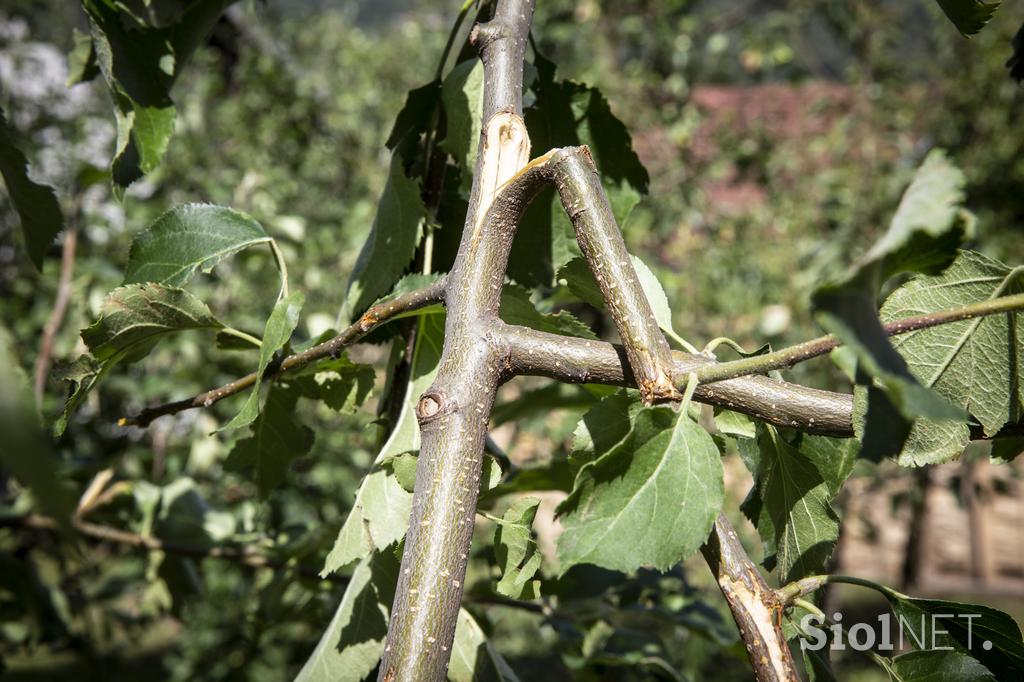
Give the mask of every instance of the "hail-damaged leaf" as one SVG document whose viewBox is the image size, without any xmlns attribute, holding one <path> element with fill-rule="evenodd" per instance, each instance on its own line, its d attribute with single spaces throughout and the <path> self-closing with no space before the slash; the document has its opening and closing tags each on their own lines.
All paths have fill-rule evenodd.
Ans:
<svg viewBox="0 0 1024 682">
<path fill-rule="evenodd" d="M 160 339 L 169 334 L 190 329 L 219 329 L 224 326 L 212 314 L 206 305 L 186 291 L 157 284 L 130 284 L 114 290 L 104 302 L 99 319 L 80 334 L 93 356 L 102 363 L 137 360 L 148 354 Z"/>
<path fill-rule="evenodd" d="M 915 331 L 893 337 L 892 343 L 919 382 L 953 404 L 962 408 L 979 421 L 986 435 L 993 436 L 1006 425 L 1020 422 L 1024 416 L 1024 336 L 1020 331 L 1024 318 L 1019 312 L 975 318 Z M 913 278 L 890 295 L 882 306 L 881 315 L 884 321 L 927 315 L 939 310 L 956 308 L 1024 291 L 1024 266 L 1012 269 L 997 261 L 975 252 L 964 251 L 941 276 Z M 971 437 L 967 423 L 918 419 L 898 459 L 901 464 L 912 466 L 942 462 L 958 456 Z M 863 387 L 858 387 L 858 406 L 863 404 Z"/>
<path fill-rule="evenodd" d="M 541 566 L 542 559 L 532 535 L 532 524 L 541 500 L 533 497 L 523 497 L 516 500 L 503 515 L 500 523 L 496 525 L 494 539 L 494 550 L 501 576 L 495 590 L 501 595 L 515 599 L 533 599 L 539 597 L 539 581 L 532 579 Z"/>
<path fill-rule="evenodd" d="M 29 258 L 38 270 L 42 269 L 44 256 L 63 226 L 64 220 L 60 205 L 52 187 L 34 182 L 29 176 L 27 158 L 14 142 L 13 133 L 0 109 L 0 172 L 7 190 L 7 194 L 20 220 L 23 238 Z"/>
<path fill-rule="evenodd" d="M 186 204 L 174 208 L 165 213 L 134 238 L 130 251 L 124 283 L 153 282 L 179 287 L 187 283 L 198 270 L 207 272 L 223 259 L 249 246 L 271 242 L 270 238 L 259 223 L 247 214 L 224 207 L 205 204 Z"/>
<path fill-rule="evenodd" d="M 666 406 L 638 409 L 625 437 L 602 455 L 584 465 L 577 474 L 574 490 L 558 509 L 564 531 L 558 542 L 558 557 L 562 574 L 576 564 L 588 563 L 615 570 L 628 571 L 647 565 L 663 570 L 697 550 L 706 539 L 723 501 L 723 472 L 719 452 L 710 435 L 687 415 L 681 415 Z"/>
<path fill-rule="evenodd" d="M 302 393 L 303 397 L 320 400 L 331 409 L 344 414 L 354 413 L 368 398 L 374 386 L 375 374 L 372 366 L 353 363 L 345 354 L 340 357 L 321 362 L 289 377 L 289 383 L 295 384 Z"/>
<path fill-rule="evenodd" d="M 518 325 L 556 334 L 592 339 L 598 338 L 589 327 L 567 311 L 561 311 L 553 314 L 540 312 L 530 299 L 529 292 L 521 287 L 513 285 L 506 285 L 502 292 L 499 314 L 502 320 L 510 324 Z"/>
<path fill-rule="evenodd" d="M 814 461 L 782 438 L 773 426 L 760 424 L 756 441 L 743 440 L 739 442 L 739 451 L 754 480 L 754 484 L 741 508 L 757 528 L 764 544 L 768 563 L 778 567 L 780 581 L 789 582 L 818 571 L 830 555 L 838 538 L 839 518 L 830 503 L 836 476 L 831 487 Z"/>
<path fill-rule="evenodd" d="M 256 373 L 257 378 L 242 408 L 236 416 L 220 430 L 228 430 L 243 427 L 253 422 L 260 413 L 259 397 L 263 374 L 276 353 L 283 348 L 290 338 L 298 323 L 299 314 L 306 298 L 301 292 L 294 292 L 279 300 L 275 305 L 266 323 L 260 349 Z"/>
<path fill-rule="evenodd" d="M 58 376 L 72 384 L 72 390 L 65 404 L 62 415 L 55 423 L 56 434 L 63 433 L 69 418 L 93 388 L 120 362 L 134 362 L 146 356 L 160 340 L 170 334 L 193 329 L 221 330 L 224 325 L 216 319 L 205 304 L 186 291 L 157 284 L 131 284 L 118 288 L 109 294 L 102 307 L 100 317 L 94 324 L 82 331 L 81 335 L 92 354 L 82 356 L 72 364 L 57 371 Z"/>
<path fill-rule="evenodd" d="M 417 182 L 406 175 L 401 155 L 396 151 L 392 156 L 388 179 L 379 201 L 375 218 L 369 235 L 363 246 L 349 280 L 343 311 L 343 318 L 352 319 L 366 309 L 378 298 L 392 289 L 412 259 L 422 234 L 426 211 Z"/>
<path fill-rule="evenodd" d="M 300 393 L 276 383 L 268 392 L 264 407 L 252 424 L 251 435 L 235 444 L 225 463 L 226 469 L 234 471 L 252 471 L 257 484 L 260 496 L 264 498 L 285 479 L 290 464 L 296 459 L 307 454 L 313 445 L 314 437 L 313 431 L 299 422 L 294 411 Z"/>
<path fill-rule="evenodd" d="M 949 19 L 964 36 L 968 37 L 977 33 L 989 22 L 1000 5 L 1000 1 L 992 2 L 984 2 L 980 0 L 937 0 L 940 7 Z"/>
<path fill-rule="evenodd" d="M 811 301 L 818 321 L 854 353 L 858 362 L 858 384 L 875 386 L 874 391 L 885 394 L 887 403 L 897 411 L 875 409 L 874 414 L 887 414 L 887 419 L 868 419 L 864 427 L 864 440 L 869 443 L 884 443 L 895 452 L 905 440 L 912 421 L 920 417 L 938 420 L 963 420 L 965 413 L 916 380 L 904 359 L 892 346 L 878 316 L 876 302 L 881 286 L 892 277 L 905 272 L 940 273 L 955 259 L 958 247 L 970 229 L 971 219 L 960 206 L 964 195 L 964 175 L 939 151 L 933 151 L 927 157 L 904 194 L 886 233 L 844 273 L 833 281 L 817 289 Z"/>
</svg>

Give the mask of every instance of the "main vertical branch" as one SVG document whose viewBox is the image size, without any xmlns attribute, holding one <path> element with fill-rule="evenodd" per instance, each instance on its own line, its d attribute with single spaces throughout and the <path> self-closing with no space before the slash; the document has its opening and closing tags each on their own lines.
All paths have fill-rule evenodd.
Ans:
<svg viewBox="0 0 1024 682">
<path fill-rule="evenodd" d="M 501 353 L 487 333 L 497 319 L 501 291 L 514 229 L 535 188 L 525 182 L 521 193 L 508 198 L 509 205 L 500 210 L 506 221 L 491 220 L 491 206 L 499 189 L 521 169 L 529 158 L 529 140 L 522 118 L 522 67 L 535 0 L 499 0 L 493 20 L 476 27 L 471 38 L 480 51 L 485 71 L 483 130 L 474 182 L 459 252 L 449 276 L 446 299 L 447 314 L 444 346 L 436 380 L 418 402 L 417 411 L 422 437 L 411 516 L 379 679 L 386 681 L 444 681 L 451 652 L 473 527 L 487 424 L 500 380 Z"/>
</svg>

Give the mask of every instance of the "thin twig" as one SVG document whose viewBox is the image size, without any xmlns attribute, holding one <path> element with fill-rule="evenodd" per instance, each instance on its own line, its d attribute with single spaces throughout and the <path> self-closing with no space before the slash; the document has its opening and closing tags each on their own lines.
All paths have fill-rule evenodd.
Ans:
<svg viewBox="0 0 1024 682">
<path fill-rule="evenodd" d="M 90 540 L 128 546 L 149 551 L 158 551 L 174 555 L 197 559 L 216 558 L 256 568 L 267 568 L 271 569 L 292 568 L 303 577 L 345 584 L 349 581 L 347 577 L 335 574 L 321 579 L 317 568 L 294 563 L 290 560 L 270 556 L 248 547 L 236 547 L 219 545 L 205 546 L 165 541 L 151 536 L 145 536 L 86 521 L 79 517 L 73 520 L 73 528 Z M 0 517 L 0 526 L 24 528 L 34 530 L 56 531 L 59 525 L 51 518 L 35 514 L 13 517 Z"/>
<path fill-rule="evenodd" d="M 431 304 L 443 302 L 446 285 L 446 277 L 442 276 L 439 280 L 426 287 L 377 304 L 368 309 L 355 323 L 331 339 L 301 352 L 286 357 L 276 365 L 271 365 L 264 374 L 264 379 L 273 377 L 289 371 L 299 369 L 324 358 L 338 356 L 344 348 L 354 343 L 378 326 L 405 313 L 411 312 Z M 258 377 L 254 372 L 229 383 L 182 400 L 146 408 L 133 416 L 120 419 L 118 425 L 146 427 L 154 420 L 160 417 L 199 407 L 206 407 L 252 386 Z"/>
<path fill-rule="evenodd" d="M 73 218 L 64 238 L 62 249 L 62 264 L 53 309 L 43 331 L 39 353 L 36 360 L 34 378 L 34 392 L 37 409 L 41 409 L 46 380 L 51 365 L 54 340 L 63 323 L 72 291 L 72 282 L 76 253 L 78 229 L 77 221 Z"/>
<path fill-rule="evenodd" d="M 705 384 L 748 375 L 765 373 L 771 370 L 787 368 L 804 361 L 826 354 L 842 344 L 830 334 L 771 353 L 707 366 L 697 372 L 700 383 Z M 1024 310 L 1024 294 L 1016 294 L 918 316 L 905 318 L 883 325 L 887 335 L 893 336 L 969 319 Z"/>
</svg>

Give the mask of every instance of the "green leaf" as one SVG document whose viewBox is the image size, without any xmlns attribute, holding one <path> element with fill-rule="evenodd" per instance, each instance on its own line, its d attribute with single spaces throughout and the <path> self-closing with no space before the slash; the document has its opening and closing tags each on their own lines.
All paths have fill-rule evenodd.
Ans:
<svg viewBox="0 0 1024 682">
<path fill-rule="evenodd" d="M 198 270 L 208 272 L 223 259 L 249 246 L 272 241 L 259 223 L 246 214 L 228 208 L 205 204 L 186 204 L 174 208 L 165 213 L 133 239 L 124 284 L 140 282 L 156 282 L 170 286 L 180 287 L 187 283 Z"/>
<path fill-rule="evenodd" d="M 57 461 L 53 456 L 38 419 L 34 412 L 28 380 L 21 368 L 14 338 L 4 326 L 0 325 L 0 383 L 4 387 L 0 394 L 0 429 L 4 434 L 4 446 L 0 448 L 0 470 L 12 475 L 22 485 L 30 490 L 34 505 L 54 519 L 64 529 L 70 532 L 72 514 L 75 508 L 75 498 L 64 477 L 60 475 Z"/>
<path fill-rule="evenodd" d="M 441 83 L 435 80 L 422 86 L 408 91 L 404 105 L 396 117 L 385 146 L 393 151 L 403 142 L 418 138 L 430 125 L 431 117 L 441 98 Z"/>
<path fill-rule="evenodd" d="M 588 563 L 615 570 L 631 571 L 647 564 L 663 571 L 697 550 L 706 539 L 723 501 L 723 472 L 719 452 L 710 435 L 687 415 L 679 415 L 667 406 L 643 408 L 637 412 L 628 435 L 604 454 L 580 468 L 573 491 L 558 509 L 564 531 L 558 542 L 559 570 L 564 574 L 573 564 Z"/>
<path fill-rule="evenodd" d="M 219 430 L 228 430 L 243 427 L 253 422 L 260 415 L 259 395 L 263 374 L 276 353 L 286 345 L 298 323 L 299 314 L 306 298 L 301 292 L 293 292 L 289 295 L 279 300 L 275 305 L 266 323 L 260 348 L 258 364 L 256 372 L 257 378 L 242 408 L 234 418 Z"/>
<path fill-rule="evenodd" d="M 337 610 L 313 652 L 296 677 L 296 682 L 359 682 L 367 678 L 377 665 L 384 651 L 390 607 L 393 599 L 394 586 L 398 576 L 398 561 L 392 552 L 383 552 L 372 557 L 366 557 L 355 568 Z"/>
<path fill-rule="evenodd" d="M 672 337 L 677 337 L 672 324 L 672 315 L 667 296 L 660 282 L 643 260 L 631 254 L 631 260 L 644 293 L 647 298 L 659 327 Z M 571 260 L 558 271 L 558 278 L 565 280 L 571 292 L 584 302 L 600 310 L 605 309 L 605 303 L 601 292 L 586 261 L 582 256 Z"/>
<path fill-rule="evenodd" d="M 309 453 L 314 441 L 314 431 L 298 422 L 295 413 L 296 402 L 300 394 L 296 391 L 275 383 L 268 392 L 264 407 L 252 424 L 252 436 L 236 442 L 225 463 L 225 468 L 232 471 L 242 471 L 253 470 L 260 496 L 264 498 L 285 479 L 290 465 L 294 460 Z"/>
<path fill-rule="evenodd" d="M 71 87 L 79 83 L 89 81 L 99 74 L 99 69 L 94 48 L 90 34 L 84 33 L 77 28 L 72 28 L 73 46 L 68 55 L 68 72 L 67 87 Z"/>
<path fill-rule="evenodd" d="M 553 382 L 538 389 L 526 391 L 512 400 L 495 405 L 491 413 L 491 422 L 492 428 L 511 422 L 518 422 L 537 415 L 548 416 L 554 409 L 579 409 L 593 407 L 599 400 L 583 386 Z"/>
<path fill-rule="evenodd" d="M 6 120 L 4 113 L 0 109 L 0 171 L 10 200 L 20 219 L 23 237 L 30 260 L 41 271 L 46 252 L 62 229 L 64 221 L 60 205 L 52 187 L 34 182 L 29 176 L 27 158 L 15 144 L 12 130 Z"/>
<path fill-rule="evenodd" d="M 977 33 L 988 23 L 1000 5 L 999 1 L 987 3 L 980 0 L 937 0 L 938 4 L 949 19 L 964 36 L 968 37 Z"/>
<path fill-rule="evenodd" d="M 626 393 L 621 393 L 604 398 L 586 413 L 577 425 L 574 431 L 570 461 L 577 470 L 587 463 L 601 456 L 628 436 L 632 427 L 632 420 L 640 407 L 638 400 Z"/>
<path fill-rule="evenodd" d="M 585 144 L 590 147 L 615 218 L 620 227 L 648 189 L 649 177 L 633 148 L 627 129 L 611 110 L 606 99 L 598 90 L 579 83 L 555 80 L 555 65 L 540 54 L 534 53 L 538 76 L 531 87 L 536 97 L 534 105 L 527 108 L 524 113 L 533 149 L 540 150 Z M 550 285 L 555 272 L 580 254 L 572 226 L 555 192 L 549 189 L 540 193 L 528 209 L 512 247 L 508 273 L 513 280 L 525 286 Z"/>
<path fill-rule="evenodd" d="M 92 325 L 82 331 L 81 335 L 93 356 L 102 363 L 111 363 L 123 360 L 130 362 L 143 358 L 165 335 L 191 329 L 220 329 L 224 327 L 212 314 L 207 306 L 186 291 L 157 284 L 131 284 L 120 287 L 109 294 L 102 307 L 100 318 Z"/>
<path fill-rule="evenodd" d="M 322 575 L 327 575 L 393 543 L 405 536 L 411 510 L 412 496 L 396 477 L 393 466 L 384 467 L 406 453 L 419 451 L 420 435 L 415 413 L 416 402 L 434 380 L 443 343 L 445 319 L 444 315 L 422 315 L 420 320 L 409 378 L 398 420 L 377 456 L 370 472 L 361 483 L 353 507 L 345 521 L 326 560 Z"/>
<path fill-rule="evenodd" d="M 531 301 L 529 292 L 524 288 L 514 285 L 506 285 L 502 292 L 499 314 L 502 320 L 509 324 L 524 326 L 551 333 L 590 339 L 598 338 L 589 327 L 567 311 L 550 314 L 541 313 Z"/>
<path fill-rule="evenodd" d="M 749 417 L 741 413 L 719 408 L 716 408 L 714 412 L 715 425 L 719 432 L 733 437 L 751 439 L 756 437 L 756 426 L 754 421 Z"/>
<path fill-rule="evenodd" d="M 378 298 L 392 289 L 412 259 L 422 234 L 426 211 L 417 182 L 406 176 L 401 155 L 396 151 L 392 156 L 388 179 L 379 201 L 373 225 L 360 253 L 348 283 L 344 311 L 346 317 L 353 318 L 367 308 Z"/>
<path fill-rule="evenodd" d="M 325 561 L 325 565 L 320 575 L 324 577 L 356 561 L 381 550 L 404 537 L 407 530 L 412 504 L 412 494 L 404 489 L 396 477 L 383 469 L 377 468 L 367 475 L 360 486 L 354 503 Z"/>
<path fill-rule="evenodd" d="M 442 96 L 447 122 L 447 134 L 441 145 L 459 164 L 462 170 L 460 177 L 460 191 L 468 195 L 471 188 L 482 127 L 483 89 L 484 80 L 483 65 L 481 60 L 474 58 L 456 65 L 446 78 L 442 87 Z"/>
<path fill-rule="evenodd" d="M 831 493 L 829 484 L 813 461 L 782 438 L 773 426 L 760 424 L 756 441 L 739 440 L 740 454 L 754 478 L 754 484 L 741 508 L 756 527 L 765 545 L 766 557 L 778 567 L 780 581 L 789 582 L 818 571 L 830 555 L 838 538 L 839 520 L 830 503 Z"/>
<path fill-rule="evenodd" d="M 855 439 L 842 439 L 806 434 L 799 434 L 799 441 L 796 445 L 800 453 L 810 460 L 826 482 L 830 497 L 835 497 L 839 492 L 852 471 L 858 455 L 858 449 Z"/>
<path fill-rule="evenodd" d="M 178 6 L 171 12 L 159 12 L 159 22 L 153 13 L 131 14 L 120 5 L 100 0 L 84 0 L 83 7 L 88 17 L 96 61 L 114 97 L 118 132 L 116 153 L 112 166 L 112 176 L 118 193 L 139 178 L 155 169 L 165 155 L 174 128 L 175 112 L 170 90 L 190 56 L 210 32 L 229 0 L 213 0 L 191 3 L 183 10 Z"/>
<path fill-rule="evenodd" d="M 920 649 L 936 649 L 950 647 L 977 660 L 1000 680 L 1015 679 L 1024 668 L 1024 644 L 1020 630 L 1013 618 L 1001 611 L 986 606 L 948 601 L 912 598 L 883 587 L 882 592 L 890 601 L 907 643 Z"/>
<path fill-rule="evenodd" d="M 959 206 L 963 199 L 964 178 L 961 172 L 949 163 L 942 151 L 933 151 L 927 157 L 903 196 L 887 232 L 839 278 L 815 291 L 812 301 L 818 321 L 854 352 L 858 360 L 858 382 L 864 385 L 873 382 L 877 391 L 883 391 L 898 415 L 889 415 L 888 410 L 871 412 L 887 415 L 885 420 L 868 420 L 864 427 L 864 440 L 898 447 L 905 440 L 911 421 L 919 417 L 940 420 L 963 420 L 966 415 L 917 381 L 901 355 L 891 345 L 876 311 L 876 300 L 882 285 L 893 276 L 906 272 L 940 273 L 956 258 L 956 249 L 970 229 L 970 219 Z"/>
<path fill-rule="evenodd" d="M 533 497 L 523 497 L 516 500 L 508 510 L 503 514 L 501 523 L 497 524 L 494 537 L 494 552 L 501 575 L 495 591 L 504 596 L 515 599 L 536 599 L 539 595 L 539 582 L 532 579 L 541 566 L 542 557 L 532 536 L 532 524 L 541 500 Z"/>
<path fill-rule="evenodd" d="M 518 682 L 518 678 L 504 659 L 486 637 L 481 627 L 467 610 L 460 607 L 448 671 L 448 682 L 480 682 L 484 680 L 494 680 L 498 682 Z"/>
<path fill-rule="evenodd" d="M 1024 368 L 1024 335 L 1018 331 L 1024 319 L 1020 314 L 1002 314 L 959 321 L 892 337 L 892 345 L 906 361 L 910 370 L 920 383 L 951 403 L 968 411 L 982 426 L 986 435 L 992 436 L 1006 425 L 1019 422 L 1024 416 Z M 1024 291 L 1024 268 L 1013 269 L 978 253 L 963 251 L 952 265 L 939 277 L 916 277 L 893 292 L 882 306 L 881 315 L 884 321 L 924 315 Z M 915 423 L 899 460 L 904 465 L 920 465 L 945 461 L 958 456 L 971 436 L 966 423 L 937 422 L 923 419 Z"/>
<path fill-rule="evenodd" d="M 496 485 L 486 492 L 482 491 L 478 506 L 485 508 L 502 496 L 514 493 L 544 490 L 557 490 L 567 492 L 572 491 L 574 474 L 566 460 L 562 458 L 557 458 L 543 464 L 526 466 L 515 470 L 513 474 L 507 480 Z"/>
<path fill-rule="evenodd" d="M 1010 77 L 1020 83 L 1024 82 L 1024 24 L 1022 24 L 1015 34 L 1012 40 L 1012 45 L 1013 49 L 1011 57 L 1006 61 L 1006 67 L 1009 71 Z"/>
<path fill-rule="evenodd" d="M 955 651 L 932 651 L 913 651 L 898 656 L 882 664 L 895 682 L 997 682 L 991 672 L 975 659 L 963 653 Z"/>
<path fill-rule="evenodd" d="M 598 286 L 588 263 L 584 257 L 579 256 L 572 259 L 560 268 L 557 273 L 557 279 L 564 280 L 569 289 L 577 298 L 599 310 L 603 310 L 605 306 L 603 294 Z"/>
<path fill-rule="evenodd" d="M 296 387 L 305 398 L 323 401 L 329 408 L 344 414 L 350 414 L 356 411 L 368 398 L 373 388 L 376 376 L 373 366 L 356 364 L 343 352 L 338 357 L 326 359 L 285 375 L 281 380 Z"/>
<path fill-rule="evenodd" d="M 991 459 L 993 463 L 1006 464 L 1012 461 L 1021 454 L 1024 454 L 1024 437 L 1010 437 L 995 439 L 992 443 Z"/>
</svg>

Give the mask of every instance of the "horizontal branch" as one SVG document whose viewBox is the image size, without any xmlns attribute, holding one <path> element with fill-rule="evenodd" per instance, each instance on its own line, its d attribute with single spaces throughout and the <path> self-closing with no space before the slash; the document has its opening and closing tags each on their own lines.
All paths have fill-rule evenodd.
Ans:
<svg viewBox="0 0 1024 682">
<path fill-rule="evenodd" d="M 772 370 L 783 369 L 830 352 L 842 344 L 832 335 L 827 335 L 767 354 L 705 366 L 696 372 L 699 383 L 711 383 L 741 376 L 765 373 Z M 893 336 L 969 319 L 1024 310 L 1024 293 L 983 301 L 965 306 L 897 320 L 883 325 L 887 334 Z"/>
<path fill-rule="evenodd" d="M 272 363 L 264 373 L 264 378 L 274 377 L 292 370 L 299 369 L 324 358 L 338 356 L 344 348 L 354 343 L 378 326 L 401 315 L 444 300 L 447 278 L 443 276 L 431 285 L 372 306 L 352 325 L 329 340 L 298 353 L 287 356 L 278 363 Z M 120 419 L 119 425 L 145 427 L 159 417 L 178 413 L 190 409 L 209 406 L 225 398 L 238 393 L 253 385 L 258 377 L 254 372 L 227 384 L 179 401 L 148 407 L 133 416 Z"/>
<path fill-rule="evenodd" d="M 214 545 L 208 546 L 165 541 L 155 537 L 141 535 L 86 521 L 77 516 L 72 523 L 73 528 L 86 537 L 94 541 L 105 542 L 195 559 L 217 558 L 255 568 L 277 569 L 290 567 L 303 577 L 347 584 L 348 577 L 337 575 L 321 578 L 317 568 L 293 563 L 288 559 L 277 558 L 247 547 L 238 547 Z M 35 514 L 0 518 L 0 526 L 40 531 L 55 531 L 58 527 L 57 522 L 51 518 Z"/>
<path fill-rule="evenodd" d="M 852 437 L 852 396 L 810 388 L 761 376 L 747 376 L 718 382 L 712 385 L 698 385 L 693 397 L 701 402 L 723 407 L 755 417 L 776 425 L 797 428 L 811 433 L 843 437 Z M 522 327 L 502 324 L 493 330 L 491 341 L 499 345 L 504 355 L 506 375 L 510 377 L 518 374 L 544 376 L 573 383 L 597 383 L 636 386 L 623 347 L 609 343 L 557 335 Z M 673 379 L 680 388 L 684 386 L 690 373 L 716 364 L 712 358 L 673 351 Z"/>
</svg>

